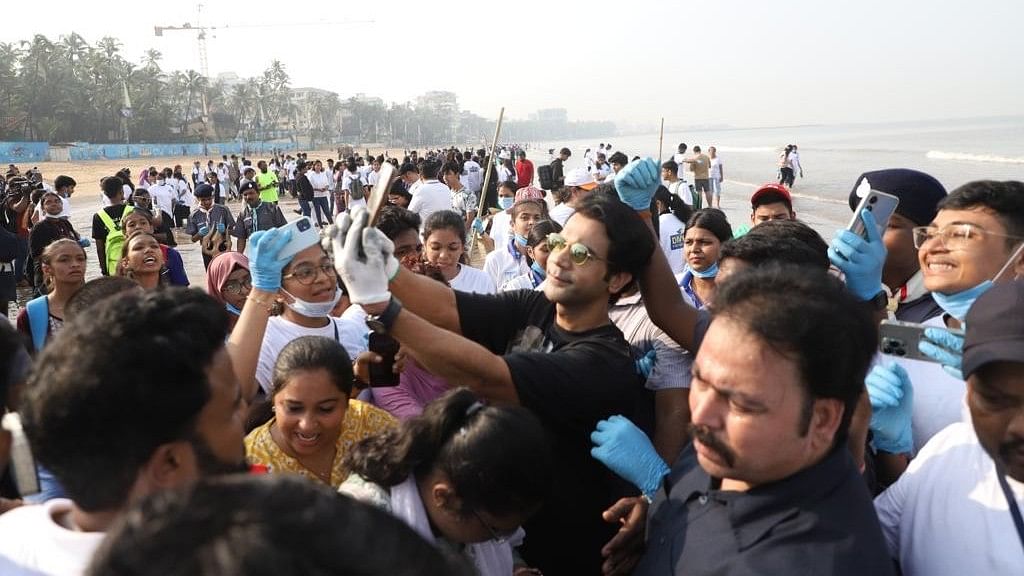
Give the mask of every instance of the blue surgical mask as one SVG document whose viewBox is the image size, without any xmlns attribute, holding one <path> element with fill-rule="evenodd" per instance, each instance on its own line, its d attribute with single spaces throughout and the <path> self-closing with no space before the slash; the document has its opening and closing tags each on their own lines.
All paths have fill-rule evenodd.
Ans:
<svg viewBox="0 0 1024 576">
<path fill-rule="evenodd" d="M 236 315 L 236 316 L 240 316 L 241 312 L 241 310 L 229 303 L 225 303 L 226 310 L 230 313 Z"/>
<path fill-rule="evenodd" d="M 541 278 L 546 278 L 546 270 L 542 267 L 541 267 L 537 261 L 533 261 L 530 266 L 531 270 L 535 273 Z"/>
<path fill-rule="evenodd" d="M 1021 244 L 997 273 L 993 277 L 969 289 L 952 294 L 946 294 L 935 291 L 931 293 L 934 300 L 944 311 L 954 318 L 963 323 L 968 312 L 975 301 L 983 294 L 994 286 L 994 281 L 999 279 L 1003 274 L 1016 260 L 1024 248 L 1024 244 Z"/>
<path fill-rule="evenodd" d="M 527 237 L 519 234 L 514 234 L 514 240 L 517 245 L 525 247 L 528 243 Z"/>
<path fill-rule="evenodd" d="M 940 307 L 951 316 L 962 322 L 976 299 L 982 295 L 994 285 L 991 280 L 986 280 L 974 287 L 952 294 L 946 294 L 938 292 L 932 292 L 933 298 Z"/>
<path fill-rule="evenodd" d="M 498 200 L 499 207 L 503 210 L 508 210 L 513 206 L 514 202 L 514 197 L 499 197 Z"/>
<path fill-rule="evenodd" d="M 698 271 L 694 269 L 690 268 L 690 272 L 696 277 L 704 279 L 713 278 L 717 275 L 719 269 L 717 261 L 710 267 L 703 271 Z"/>
<path fill-rule="evenodd" d="M 286 302 L 285 305 L 292 310 L 300 315 L 312 318 L 319 318 L 328 317 L 342 296 L 342 291 L 338 287 L 332 300 L 324 302 L 309 302 L 298 298 L 282 289 L 284 293 L 291 297 L 294 301 L 290 303 Z"/>
</svg>

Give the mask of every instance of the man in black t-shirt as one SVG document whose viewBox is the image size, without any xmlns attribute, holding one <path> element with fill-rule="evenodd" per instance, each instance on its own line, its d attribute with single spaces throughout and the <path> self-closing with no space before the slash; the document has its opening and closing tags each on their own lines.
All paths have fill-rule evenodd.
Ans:
<svg viewBox="0 0 1024 576">
<path fill-rule="evenodd" d="M 547 242 L 551 248 L 544 291 L 508 292 L 494 296 L 460 293 L 430 279 L 402 270 L 392 255 L 393 246 L 378 230 L 366 228 L 366 213 L 360 209 L 327 231 L 333 242 L 335 262 L 354 303 L 358 303 L 410 351 L 425 368 L 455 386 L 466 386 L 488 402 L 521 405 L 537 414 L 547 430 L 555 456 L 555 487 L 543 509 L 525 524 L 526 540 L 520 551 L 529 565 L 548 574 L 594 574 L 600 572 L 602 546 L 616 530 L 602 519 L 601 512 L 630 490 L 598 465 L 589 453 L 589 435 L 599 419 L 621 413 L 650 418 L 650 399 L 636 373 L 628 344 L 608 316 L 608 305 L 645 268 L 655 248 L 653 237 L 640 215 L 614 198 L 597 194 L 584 201 L 560 234 L 552 234 Z M 526 512 L 518 517 L 502 519 L 510 525 L 527 519 Z"/>
<path fill-rule="evenodd" d="M 102 192 L 110 200 L 110 205 L 101 209 L 109 216 L 116 228 L 120 230 L 120 221 L 127 207 L 124 202 L 123 181 L 118 177 L 113 176 L 102 179 L 101 184 Z M 97 254 L 102 275 L 114 275 L 115 270 L 107 270 L 106 241 L 109 232 L 108 227 L 98 213 L 93 215 L 92 226 L 92 237 L 95 241 Z"/>
</svg>

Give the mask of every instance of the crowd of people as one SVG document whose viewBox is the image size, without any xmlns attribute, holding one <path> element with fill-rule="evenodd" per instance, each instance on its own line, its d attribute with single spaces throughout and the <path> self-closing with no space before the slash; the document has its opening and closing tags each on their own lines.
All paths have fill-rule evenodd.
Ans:
<svg viewBox="0 0 1024 576">
<path fill-rule="evenodd" d="M 567 169 L 568 147 L 537 168 L 518 145 L 489 150 L 444 149 L 322 161 L 302 154 L 196 163 L 188 179 L 179 167 L 145 170 L 137 181 L 127 169 L 105 178 L 90 235 L 77 232 L 67 218 L 75 180 L 13 170 L 6 177 L 0 259 L 9 301 L 16 281 L 36 292 L 12 324 L 0 322 L 0 396 L 5 414 L 0 446 L 0 574 L 439 574 L 524 575 L 535 574 L 1014 574 L 1024 570 L 1024 260 L 1024 183 L 975 180 L 949 192 L 930 175 L 910 169 L 876 169 L 851 180 L 850 206 L 864 233 L 841 229 L 828 241 L 798 219 L 791 190 L 796 146 L 784 153 L 783 182 L 763 184 L 750 197 L 749 221 L 733 222 L 719 209 L 724 169 L 715 149 L 683 144 L 668 162 L 633 157 L 602 142 L 578 168 Z M 197 290 L 175 246 L 178 240 L 199 243 L 206 273 Z M 396 168 L 383 209 L 369 215 L 366 200 L 386 161 Z M 899 199 L 892 217 L 882 222 L 860 201 L 876 191 Z M 288 195 L 318 235 L 299 235 L 281 210 Z M 86 282 L 87 250 L 94 247 L 102 276 Z M 469 256 L 476 248 L 486 254 L 477 268 Z"/>
</svg>

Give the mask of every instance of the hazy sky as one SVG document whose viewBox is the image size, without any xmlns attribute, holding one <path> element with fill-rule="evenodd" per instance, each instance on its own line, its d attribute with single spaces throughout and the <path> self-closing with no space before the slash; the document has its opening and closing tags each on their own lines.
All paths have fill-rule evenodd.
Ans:
<svg viewBox="0 0 1024 576">
<path fill-rule="evenodd" d="M 670 126 L 730 123 L 737 126 L 906 120 L 1021 113 L 1024 89 L 1020 60 L 1024 52 L 1024 2 L 1017 0 L 784 0 L 763 0 L 574 2 L 570 1 L 454 2 L 391 0 L 384 2 L 206 0 L 203 11 L 205 24 L 230 26 L 208 38 L 210 75 L 229 70 L 244 76 L 258 74 L 275 58 L 282 60 L 295 86 L 315 86 L 337 91 L 344 97 L 361 92 L 403 102 L 429 90 L 452 90 L 459 95 L 461 107 L 492 118 L 503 104 L 509 117 L 522 119 L 537 108 L 565 107 L 571 118 L 654 124 L 663 115 Z M 106 34 L 119 38 L 126 58 L 138 62 L 148 47 L 162 51 L 165 69 L 199 68 L 194 33 L 170 32 L 155 38 L 152 27 L 196 21 L 196 3 L 125 0 L 5 2 L 0 41 L 17 41 L 41 32 L 52 39 L 75 30 L 93 43 Z M 346 20 L 375 20 L 372 24 L 329 26 L 288 26 L 295 23 L 338 22 Z"/>
</svg>

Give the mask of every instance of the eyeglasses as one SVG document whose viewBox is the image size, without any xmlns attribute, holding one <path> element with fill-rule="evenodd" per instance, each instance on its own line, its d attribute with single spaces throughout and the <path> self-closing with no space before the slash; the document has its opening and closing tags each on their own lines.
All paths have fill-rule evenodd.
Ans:
<svg viewBox="0 0 1024 576">
<path fill-rule="evenodd" d="M 968 250 L 970 246 L 984 239 L 987 235 L 1024 240 L 1023 237 L 997 233 L 985 230 L 979 226 L 969 223 L 949 224 L 941 229 L 925 226 L 912 228 L 914 247 L 920 249 L 927 241 L 938 238 L 943 247 L 951 251 L 959 251 Z"/>
<path fill-rule="evenodd" d="M 483 519 L 475 509 L 472 513 L 481 525 L 483 525 L 491 535 L 491 540 L 498 544 L 503 544 L 515 533 L 518 528 L 514 530 L 506 532 L 500 531 L 492 526 Z"/>
<path fill-rule="evenodd" d="M 240 281 L 235 280 L 231 280 L 225 283 L 223 287 L 223 291 L 236 295 L 240 295 L 243 291 L 247 293 L 251 290 L 252 286 L 251 281 L 251 277 Z"/>
<path fill-rule="evenodd" d="M 293 278 L 301 284 L 307 286 L 313 284 L 317 278 L 319 272 L 323 272 L 323 274 L 329 278 L 335 278 L 335 271 L 333 261 L 316 266 L 302 266 L 298 267 L 291 273 L 283 276 L 282 278 Z"/>
<path fill-rule="evenodd" d="M 546 243 L 550 252 L 553 253 L 568 247 L 570 251 L 570 257 L 574 264 L 578 266 L 583 266 L 592 258 L 596 260 L 608 262 L 607 260 L 598 256 L 585 245 L 577 242 L 569 245 L 566 239 L 559 233 L 550 233 L 546 238 Z"/>
</svg>

